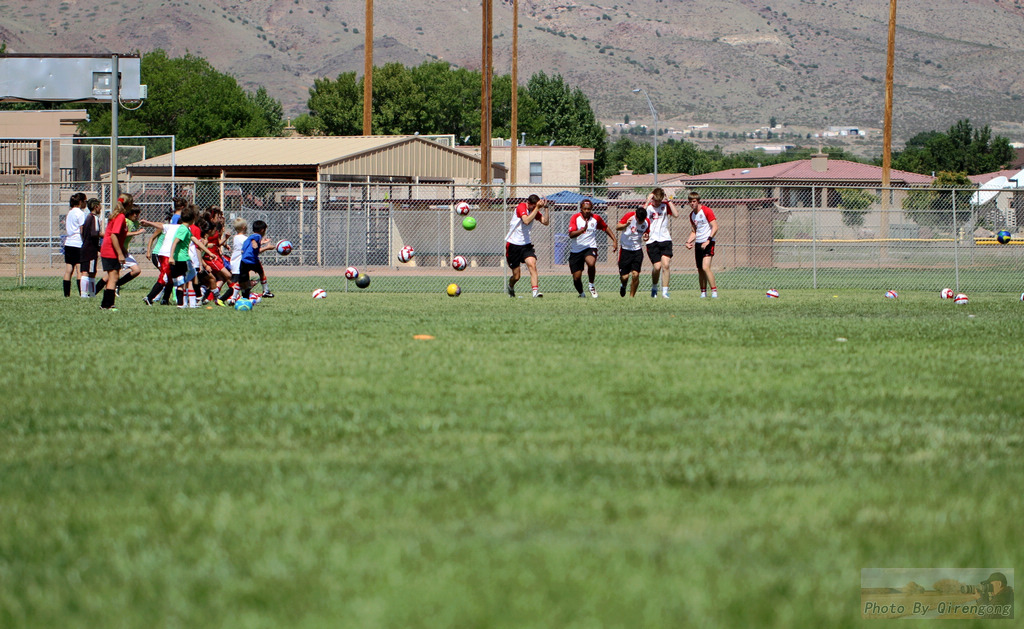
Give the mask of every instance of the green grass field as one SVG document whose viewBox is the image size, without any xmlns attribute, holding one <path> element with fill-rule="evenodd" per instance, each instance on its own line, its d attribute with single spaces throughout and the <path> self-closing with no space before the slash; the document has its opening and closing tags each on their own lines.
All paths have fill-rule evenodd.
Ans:
<svg viewBox="0 0 1024 629">
<path fill-rule="evenodd" d="M 1022 429 L 1024 305 L 1012 294 L 972 293 L 969 306 L 955 306 L 929 290 L 886 301 L 879 291 L 787 291 L 776 301 L 760 291 L 726 291 L 714 302 L 677 288 L 671 300 L 622 300 L 606 290 L 598 301 L 560 294 L 536 301 L 469 292 L 455 300 L 436 294 L 333 293 L 323 302 L 285 291 L 249 312 L 144 307 L 139 289 L 125 291 L 116 313 L 99 311 L 98 300 L 62 299 L 54 289 L 0 290 L 0 349 L 5 357 L 0 434 L 0 627 L 860 627 L 860 570 L 867 567 L 998 567 L 1022 565 L 1024 433 Z"/>
</svg>

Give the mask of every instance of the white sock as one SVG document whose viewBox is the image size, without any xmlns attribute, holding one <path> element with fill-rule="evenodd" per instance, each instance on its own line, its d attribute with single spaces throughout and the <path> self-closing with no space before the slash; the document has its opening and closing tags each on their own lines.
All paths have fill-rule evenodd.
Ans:
<svg viewBox="0 0 1024 629">
<path fill-rule="evenodd" d="M 269 293 L 268 282 L 263 280 L 262 285 L 263 293 L 265 294 Z"/>
<path fill-rule="evenodd" d="M 80 296 L 85 297 L 89 296 L 88 287 L 88 277 L 83 275 L 80 279 Z"/>
</svg>

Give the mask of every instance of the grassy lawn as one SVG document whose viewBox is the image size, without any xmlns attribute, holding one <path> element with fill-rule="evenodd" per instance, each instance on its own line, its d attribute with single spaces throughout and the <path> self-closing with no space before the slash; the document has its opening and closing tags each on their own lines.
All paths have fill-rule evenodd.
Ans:
<svg viewBox="0 0 1024 629">
<path fill-rule="evenodd" d="M 759 291 L 727 291 L 716 301 L 677 289 L 672 300 L 622 299 L 606 290 L 598 301 L 562 294 L 519 300 L 468 291 L 456 300 L 437 294 L 333 293 L 323 302 L 283 290 L 248 314 L 224 309 L 187 311 L 142 305 L 142 290 L 125 290 L 116 313 L 99 311 L 98 300 L 64 299 L 53 289 L 0 290 L 0 351 L 5 358 L 0 419 L 0 627 L 840 627 L 860 626 L 860 570 L 869 567 L 972 567 L 1024 565 L 1018 530 L 1024 515 L 1023 353 L 1024 307 L 1013 294 L 973 293 L 968 306 L 955 306 L 930 290 L 885 300 L 880 291 L 787 291 L 776 301 Z"/>
</svg>

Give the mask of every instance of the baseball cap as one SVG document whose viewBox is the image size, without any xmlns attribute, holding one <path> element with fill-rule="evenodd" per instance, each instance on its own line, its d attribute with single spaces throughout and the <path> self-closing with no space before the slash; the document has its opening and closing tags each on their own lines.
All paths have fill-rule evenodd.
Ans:
<svg viewBox="0 0 1024 629">
<path fill-rule="evenodd" d="M 1001 582 L 1004 586 L 1007 584 L 1007 580 L 1004 574 L 1000 572 L 995 572 L 990 575 L 988 579 L 981 583 L 991 583 L 997 581 Z"/>
</svg>

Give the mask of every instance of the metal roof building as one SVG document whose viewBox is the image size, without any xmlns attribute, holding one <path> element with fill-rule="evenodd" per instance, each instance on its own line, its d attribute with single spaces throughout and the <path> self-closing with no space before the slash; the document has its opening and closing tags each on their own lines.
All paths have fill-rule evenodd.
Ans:
<svg viewBox="0 0 1024 629">
<path fill-rule="evenodd" d="M 481 159 L 419 136 L 330 136 L 318 137 L 226 138 L 127 165 L 128 177 L 183 177 L 206 178 L 283 179 L 317 181 L 392 183 L 445 183 L 463 184 L 480 180 Z M 492 164 L 492 179 L 504 179 L 507 173 L 504 166 Z"/>
</svg>

